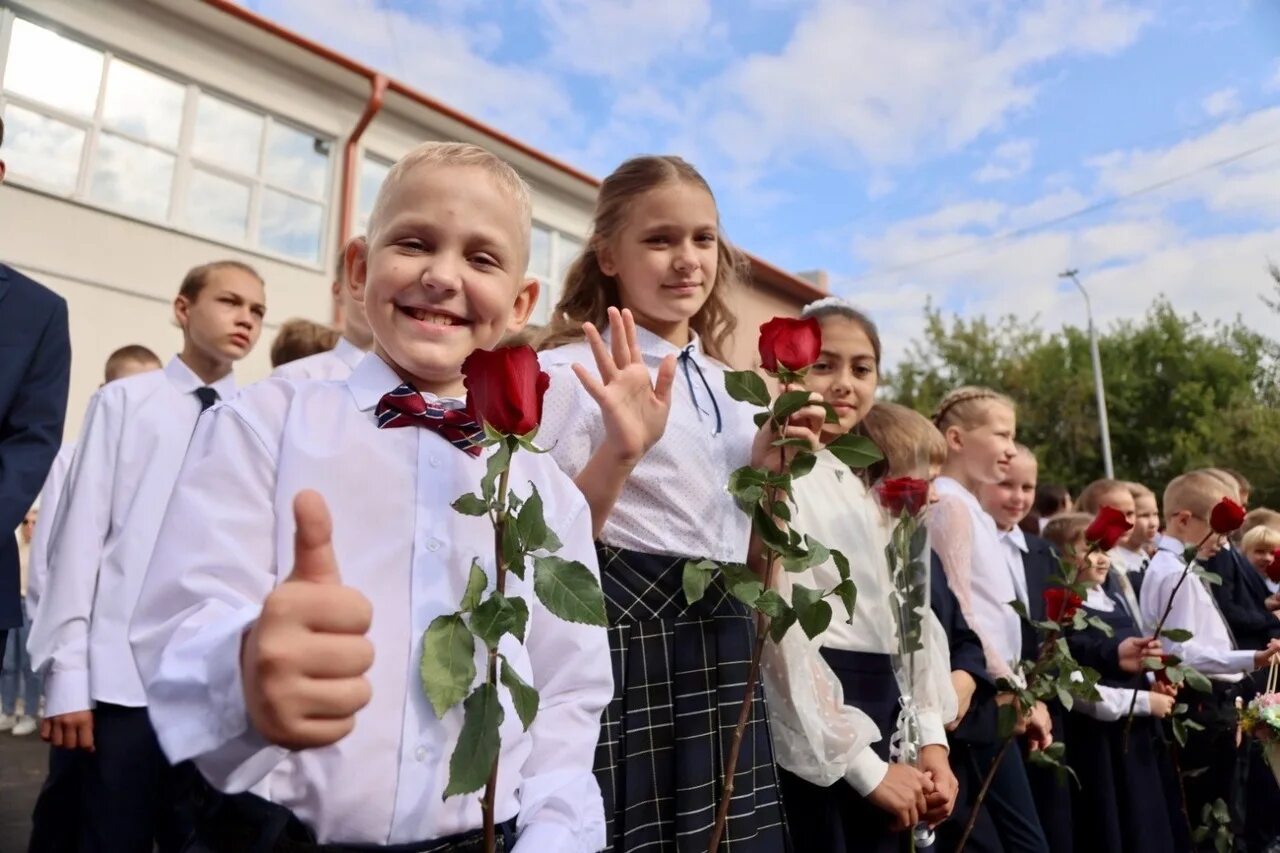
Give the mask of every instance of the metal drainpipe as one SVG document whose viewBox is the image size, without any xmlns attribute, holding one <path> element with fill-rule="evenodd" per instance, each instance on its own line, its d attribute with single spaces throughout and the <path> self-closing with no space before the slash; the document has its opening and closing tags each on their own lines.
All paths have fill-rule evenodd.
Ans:
<svg viewBox="0 0 1280 853">
<path fill-rule="evenodd" d="M 353 207 L 358 177 L 357 146 L 365 131 L 382 107 L 389 84 L 388 77 L 377 72 L 371 79 L 371 92 L 362 114 L 344 144 L 337 238 L 339 245 L 344 245 L 352 237 Z M 334 323 L 340 326 L 342 319 L 337 302 L 334 304 Z"/>
</svg>

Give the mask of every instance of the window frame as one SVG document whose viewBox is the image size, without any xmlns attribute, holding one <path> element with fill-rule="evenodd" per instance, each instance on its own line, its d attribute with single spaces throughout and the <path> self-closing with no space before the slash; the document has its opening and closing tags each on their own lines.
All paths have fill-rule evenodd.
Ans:
<svg viewBox="0 0 1280 853">
<path fill-rule="evenodd" d="M 85 135 L 71 193 L 12 169 L 6 177 L 7 183 L 69 202 L 310 270 L 325 271 L 332 241 L 338 139 L 292 119 L 124 51 L 116 50 L 90 37 L 23 8 L 21 16 L 13 8 L 0 8 L 0 111 L 11 105 L 82 131 Z M 103 55 L 93 113 L 87 118 L 27 96 L 6 90 L 4 81 L 15 20 L 23 20 Z M 175 158 L 164 218 L 157 218 L 94 198 L 90 194 L 100 138 L 104 133 Z M 112 61 L 126 62 L 183 88 L 183 97 L 176 144 L 157 142 L 107 124 L 103 114 Z M 256 174 L 249 175 L 201 158 L 193 150 L 197 108 L 202 94 L 250 112 L 264 119 L 257 143 Z M 250 188 L 245 237 L 239 240 L 213 234 L 189 223 L 184 212 L 191 178 L 196 169 Z M 275 124 L 326 143 L 329 147 L 320 194 L 312 196 L 266 178 L 267 141 Z M 262 243 L 262 203 L 268 191 L 320 208 L 316 257 L 304 258 L 278 251 Z"/>
</svg>

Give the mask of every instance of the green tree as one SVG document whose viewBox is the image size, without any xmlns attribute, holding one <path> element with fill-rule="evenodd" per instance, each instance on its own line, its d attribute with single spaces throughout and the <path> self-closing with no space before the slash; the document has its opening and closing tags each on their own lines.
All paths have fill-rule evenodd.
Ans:
<svg viewBox="0 0 1280 853">
<path fill-rule="evenodd" d="M 1122 322 L 1103 332 L 1099 338 L 1116 475 L 1161 490 L 1171 477 L 1198 466 L 1217 465 L 1241 470 L 1254 483 L 1253 505 L 1280 506 L 1280 343 L 1237 322 L 1208 324 L 1195 315 L 1179 315 L 1163 297 L 1140 320 Z M 949 317 L 929 304 L 924 338 L 911 344 L 906 358 L 885 380 L 890 397 L 928 414 L 947 391 L 961 384 L 987 385 L 1010 395 L 1018 404 L 1019 436 L 1040 458 L 1042 481 L 1063 482 L 1076 490 L 1103 473 L 1087 332 L 1070 326 L 1051 334 L 1010 316 L 995 321 Z"/>
</svg>

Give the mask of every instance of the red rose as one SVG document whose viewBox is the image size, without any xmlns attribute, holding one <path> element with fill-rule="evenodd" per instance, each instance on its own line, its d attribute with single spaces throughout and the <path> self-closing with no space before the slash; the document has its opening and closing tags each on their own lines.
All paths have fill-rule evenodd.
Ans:
<svg viewBox="0 0 1280 853">
<path fill-rule="evenodd" d="M 496 431 L 508 435 L 524 436 L 536 429 L 541 421 L 543 397 L 550 383 L 550 376 L 541 370 L 535 352 L 528 345 L 490 350 L 476 349 L 467 357 L 461 368 L 468 397 L 467 406 L 472 417 Z"/>
<path fill-rule="evenodd" d="M 759 338 L 759 352 L 763 368 L 770 373 L 777 373 L 780 366 L 791 371 L 798 371 L 810 366 L 818 359 L 821 349 L 821 331 L 817 319 L 796 319 L 779 317 L 770 320 L 761 326 Z"/>
<path fill-rule="evenodd" d="M 1051 621 L 1060 623 L 1073 617 L 1075 613 L 1083 603 L 1083 599 L 1078 595 L 1065 588 L 1059 587 L 1052 587 L 1044 590 L 1043 596 L 1045 605 L 1046 618 Z"/>
<path fill-rule="evenodd" d="M 1133 524 L 1125 520 L 1124 513 L 1110 506 L 1103 506 L 1085 531 L 1085 540 L 1102 551 L 1109 551 L 1133 528 Z"/>
<path fill-rule="evenodd" d="M 1243 526 L 1246 511 L 1242 506 L 1229 498 L 1225 497 L 1212 509 L 1210 517 L 1210 525 L 1214 532 L 1220 535 L 1228 535 Z"/>
<path fill-rule="evenodd" d="M 889 514 L 896 517 L 901 516 L 904 511 L 913 516 L 919 513 L 928 501 L 929 489 L 929 481 L 907 477 L 880 480 L 874 487 L 874 491 L 881 504 Z"/>
</svg>

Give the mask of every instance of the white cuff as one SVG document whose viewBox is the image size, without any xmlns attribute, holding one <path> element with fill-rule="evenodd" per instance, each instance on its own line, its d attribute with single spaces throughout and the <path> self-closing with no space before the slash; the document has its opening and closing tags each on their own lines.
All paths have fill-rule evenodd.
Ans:
<svg viewBox="0 0 1280 853">
<path fill-rule="evenodd" d="M 921 736 L 921 746 L 938 745 L 949 751 L 949 745 L 946 734 L 944 722 L 939 713 L 931 711 L 919 713 L 919 720 Z"/>
<path fill-rule="evenodd" d="M 1135 690 L 1136 696 L 1136 701 L 1134 705 L 1134 715 L 1151 716 L 1151 695 L 1150 691 L 1142 690 Z"/>
<path fill-rule="evenodd" d="M 888 772 L 888 763 L 879 758 L 871 746 L 866 746 L 850 762 L 844 777 L 859 795 L 865 798 L 881 784 Z"/>
<path fill-rule="evenodd" d="M 564 851 L 564 853 L 595 853 L 599 848 L 592 844 L 587 843 L 587 839 L 578 839 L 565 825 L 552 821 L 532 823 L 521 830 L 511 853 L 550 853 L 550 851 Z M 604 827 L 600 827 L 602 839 Z"/>
<path fill-rule="evenodd" d="M 93 705 L 90 695 L 90 682 L 88 669 L 61 670 L 51 669 L 45 681 L 45 717 L 51 717 L 91 709 Z"/>
</svg>

